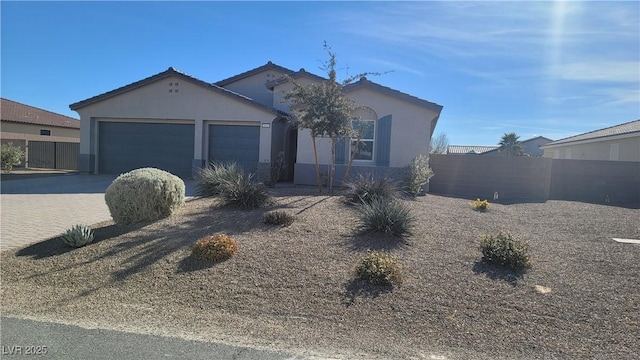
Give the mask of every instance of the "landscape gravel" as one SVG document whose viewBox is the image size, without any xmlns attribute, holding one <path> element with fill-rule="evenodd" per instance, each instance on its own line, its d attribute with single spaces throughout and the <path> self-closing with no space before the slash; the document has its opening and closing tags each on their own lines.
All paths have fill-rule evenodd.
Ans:
<svg viewBox="0 0 640 360">
<path fill-rule="evenodd" d="M 404 200 L 418 220 L 411 237 L 393 238 L 361 232 L 356 210 L 339 195 L 317 194 L 314 188 L 270 188 L 277 205 L 268 209 L 245 211 L 223 207 L 213 198 L 192 198 L 175 216 L 150 224 L 122 227 L 109 222 L 94 225 L 96 241 L 80 249 L 66 249 L 58 237 L 20 249 L 1 252 L 1 302 L 3 315 L 162 335 L 289 351 L 309 358 L 364 359 L 635 359 L 640 350 L 640 245 L 615 242 L 612 238 L 640 239 L 640 209 L 564 201 L 536 203 L 490 204 L 488 212 L 473 211 L 467 199 L 430 195 Z M 481 236 L 504 231 L 528 243 L 533 266 L 525 272 L 505 271 L 482 262 L 479 247 Z M 356 264 L 369 250 L 386 251 L 398 257 L 403 269 L 404 284 L 394 287 L 374 287 L 354 278 Z M 212 264 L 190 258 L 191 247 L 200 237 L 223 232 L 236 240 L 240 250 L 232 259 Z M 290 227 L 275 227 L 261 223 L 264 212 L 277 208 L 291 213 L 297 218 Z"/>
</svg>

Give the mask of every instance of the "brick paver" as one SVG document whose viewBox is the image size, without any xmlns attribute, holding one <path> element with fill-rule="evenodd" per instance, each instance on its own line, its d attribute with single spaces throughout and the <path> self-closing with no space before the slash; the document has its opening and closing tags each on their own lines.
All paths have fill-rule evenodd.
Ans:
<svg viewBox="0 0 640 360">
<path fill-rule="evenodd" d="M 0 194 L 1 221 L 0 226 L 0 250 L 22 247 L 29 244 L 51 238 L 59 235 L 72 226 L 81 223 L 90 225 L 110 219 L 109 211 L 104 200 L 104 194 Z"/>
</svg>

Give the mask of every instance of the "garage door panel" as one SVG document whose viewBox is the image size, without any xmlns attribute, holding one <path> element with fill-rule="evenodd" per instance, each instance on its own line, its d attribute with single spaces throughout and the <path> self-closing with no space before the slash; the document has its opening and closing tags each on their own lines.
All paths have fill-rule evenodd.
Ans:
<svg viewBox="0 0 640 360">
<path fill-rule="evenodd" d="M 260 134 L 260 128 L 256 126 L 211 125 L 209 128 L 209 161 L 231 162 L 234 161 L 243 166 L 246 171 L 255 172 L 256 170 L 259 158 Z"/>
<path fill-rule="evenodd" d="M 156 167 L 180 176 L 190 176 L 194 145 L 194 125 L 190 124 L 127 123 L 120 123 L 100 122 L 99 127 L 99 173 L 121 173 L 143 167 Z"/>
</svg>

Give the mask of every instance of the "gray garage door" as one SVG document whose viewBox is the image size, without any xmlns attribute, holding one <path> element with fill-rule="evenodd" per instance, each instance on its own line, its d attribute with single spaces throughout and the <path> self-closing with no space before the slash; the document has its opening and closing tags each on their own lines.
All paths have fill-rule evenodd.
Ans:
<svg viewBox="0 0 640 360">
<path fill-rule="evenodd" d="M 127 123 L 101 122 L 99 126 L 99 147 L 98 164 L 100 173 L 111 174 L 117 174 L 143 167 L 155 167 L 183 177 L 191 176 L 192 161 L 194 154 L 194 125 L 186 124 Z"/>
<path fill-rule="evenodd" d="M 246 171 L 252 172 L 256 172 L 259 155 L 259 148 L 260 128 L 256 126 L 209 125 L 209 161 L 215 161 L 228 162 L 235 161 L 244 167 Z"/>
</svg>

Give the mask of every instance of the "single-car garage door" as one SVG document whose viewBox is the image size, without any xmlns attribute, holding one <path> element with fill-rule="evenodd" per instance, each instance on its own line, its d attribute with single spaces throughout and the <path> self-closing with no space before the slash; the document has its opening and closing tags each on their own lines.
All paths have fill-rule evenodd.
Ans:
<svg viewBox="0 0 640 360">
<path fill-rule="evenodd" d="M 168 171 L 176 175 L 186 177 L 191 176 L 192 161 L 194 154 L 194 125 L 190 124 L 129 123 L 117 122 L 99 122 L 99 143 L 98 166 L 100 173 L 111 174 L 117 174 L 143 167 L 153 167 Z"/>
<path fill-rule="evenodd" d="M 243 166 L 246 171 L 252 172 L 256 172 L 259 156 L 260 128 L 256 126 L 213 125 L 209 125 L 209 161 L 229 162 L 234 161 Z"/>
</svg>

